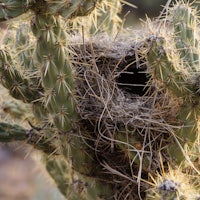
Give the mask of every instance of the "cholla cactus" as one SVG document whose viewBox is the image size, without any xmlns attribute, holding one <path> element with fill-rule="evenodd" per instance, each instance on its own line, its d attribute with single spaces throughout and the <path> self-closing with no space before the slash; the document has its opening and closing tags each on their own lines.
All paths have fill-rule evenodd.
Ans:
<svg viewBox="0 0 200 200">
<path fill-rule="evenodd" d="M 150 65 L 149 69 L 153 79 L 159 79 L 165 86 L 167 88 L 173 92 L 177 98 L 181 97 L 183 102 L 179 112 L 177 116 L 179 128 L 175 131 L 173 136 L 175 141 L 169 145 L 169 152 L 173 159 L 174 159 L 179 163 L 184 160 L 186 155 L 190 155 L 190 150 L 198 139 L 198 126 L 199 104 L 198 90 L 199 84 L 199 59 L 200 51 L 199 53 L 198 32 L 199 30 L 197 26 L 198 22 L 197 16 L 195 10 L 191 9 L 188 4 L 177 4 L 172 9 L 171 14 L 169 19 L 172 20 L 174 27 L 174 33 L 172 37 L 172 42 L 173 40 L 176 48 L 171 49 L 167 44 L 168 41 L 163 37 L 155 37 L 150 39 L 149 48 L 149 52 L 147 58 Z"/>
<path fill-rule="evenodd" d="M 161 157 L 172 166 L 186 164 L 189 161 L 193 168 L 192 173 L 199 173 L 196 166 L 198 151 L 199 79 L 199 62 L 198 25 L 198 20 L 195 12 L 188 4 L 178 3 L 172 7 L 168 17 L 169 27 L 173 25 L 170 35 L 159 35 L 155 34 L 140 41 L 119 41 L 115 44 L 104 46 L 98 41 L 92 46 L 90 41 L 84 40 L 82 44 L 69 45 L 69 39 L 70 30 L 65 30 L 64 27 L 70 28 L 75 18 L 77 24 L 81 24 L 80 17 L 86 16 L 95 11 L 88 19 L 96 20 L 89 28 L 88 32 L 108 29 L 111 33 L 113 29 L 112 22 L 118 27 L 120 21 L 117 14 L 121 8 L 120 0 L 93 0 L 55 1 L 51 0 L 13 1 L 7 1 L 1 2 L 0 21 L 9 20 L 29 11 L 32 16 L 30 26 L 20 26 L 15 37 L 15 46 L 15 50 L 11 51 L 8 41 L 5 45 L 7 49 L 0 49 L 0 71 L 2 85 L 9 90 L 11 96 L 31 106 L 33 116 L 29 122 L 31 130 L 18 126 L 0 122 L 0 141 L 5 142 L 24 140 L 43 152 L 46 169 L 55 181 L 60 191 L 69 199 L 81 199 L 85 200 L 100 199 L 144 199 L 144 191 L 149 188 L 147 177 L 150 171 L 152 177 L 156 177 L 156 171 L 162 168 Z M 180 177 L 185 176 L 184 171 L 188 169 L 188 165 L 184 165 L 183 172 L 178 173 L 165 166 L 173 176 L 163 174 L 155 183 L 155 188 L 148 190 L 147 198 L 154 198 L 161 199 L 165 197 L 169 200 L 179 198 L 194 198 L 186 194 Z M 142 82 L 148 90 L 140 97 L 141 93 L 133 94 L 123 88 L 123 73 L 132 69 L 131 83 L 142 77 Z M 198 187 L 193 189 L 198 196 Z M 171 40 L 171 47 L 165 44 Z M 26 28 L 27 35 L 23 33 Z M 186 181 L 187 185 L 192 181 Z"/>
</svg>

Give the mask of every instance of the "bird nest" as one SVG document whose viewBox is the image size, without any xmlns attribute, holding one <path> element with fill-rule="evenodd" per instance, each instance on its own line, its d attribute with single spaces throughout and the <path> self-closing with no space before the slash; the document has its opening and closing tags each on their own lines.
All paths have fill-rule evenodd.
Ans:
<svg viewBox="0 0 200 200">
<path fill-rule="evenodd" d="M 130 199 L 137 199 L 138 193 L 135 197 L 139 180 L 142 190 L 146 190 L 149 186 L 144 179 L 147 179 L 147 174 L 160 170 L 162 164 L 170 159 L 166 152 L 170 136 L 172 138 L 174 129 L 179 128 L 178 123 L 176 119 L 182 100 L 177 98 L 165 88 L 163 84 L 157 80 L 153 80 L 148 69 L 148 63 L 144 53 L 144 40 L 135 42 L 121 42 L 120 39 L 112 43 L 107 41 L 105 34 L 100 40 L 97 39 L 70 46 L 73 52 L 73 62 L 76 71 L 77 109 L 81 119 L 79 124 L 81 124 L 81 137 L 88 143 L 88 147 L 95 151 L 96 157 L 98 161 L 116 184 L 120 188 L 115 196 L 122 196 L 122 200 L 128 194 Z"/>
</svg>

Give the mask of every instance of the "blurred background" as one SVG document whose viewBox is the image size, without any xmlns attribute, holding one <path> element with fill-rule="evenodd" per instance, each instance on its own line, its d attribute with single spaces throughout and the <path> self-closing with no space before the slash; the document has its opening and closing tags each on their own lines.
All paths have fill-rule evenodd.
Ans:
<svg viewBox="0 0 200 200">
<path fill-rule="evenodd" d="M 125 0 L 130 3 L 138 7 L 136 9 L 126 5 L 124 6 L 122 14 L 122 17 L 129 13 L 126 18 L 125 26 L 134 26 L 134 25 L 139 23 L 140 20 L 145 20 L 147 15 L 149 18 L 153 18 L 158 17 L 164 6 L 165 6 L 168 1 L 169 0 Z M 199 2 L 196 0 L 188 0 L 185 2 L 190 2 L 194 5 L 198 7 L 199 7 Z M 173 3 L 177 2 L 177 0 L 171 0 L 171 3 Z"/>
<path fill-rule="evenodd" d="M 24 148 L 22 144 L 16 144 L 2 145 L 1 143 L 0 148 L 0 200 L 62 200 L 64 199 L 59 193 L 54 185 L 53 181 L 50 179 L 41 165 L 36 164 L 35 157 L 37 161 L 37 153 L 32 153 L 29 148 Z M 133 26 L 138 23 L 139 19 L 145 19 L 146 15 L 152 18 L 158 16 L 163 7 L 168 0 L 127 0 L 128 2 L 133 4 L 137 6 L 137 9 L 128 6 L 124 6 L 122 16 L 126 16 L 126 26 Z M 3 113 L 3 109 L 4 101 L 8 99 L 7 91 L 0 86 L 0 118 L 2 119 L 6 117 L 7 113 Z"/>
<path fill-rule="evenodd" d="M 166 4 L 167 0 L 127 0 L 127 2 L 128 2 L 138 7 L 136 8 L 138 9 L 132 8 L 129 6 L 125 5 L 123 9 L 123 13 L 125 13 L 129 11 L 131 12 L 130 14 L 138 18 L 145 18 L 145 15 L 148 15 L 148 17 L 154 17 L 158 16 L 164 5 Z"/>
</svg>

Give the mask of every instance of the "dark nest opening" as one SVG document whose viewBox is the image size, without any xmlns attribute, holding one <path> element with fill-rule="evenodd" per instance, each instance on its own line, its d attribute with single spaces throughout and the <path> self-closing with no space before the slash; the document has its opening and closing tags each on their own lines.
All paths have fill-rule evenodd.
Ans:
<svg viewBox="0 0 200 200">
<path fill-rule="evenodd" d="M 124 58 L 123 66 L 120 66 L 120 68 L 124 69 L 120 74 L 116 81 L 117 81 L 118 85 L 118 87 L 124 90 L 129 93 L 135 94 L 141 96 L 145 95 L 149 87 L 147 85 L 149 79 L 146 74 L 147 66 L 145 65 L 143 60 L 136 61 L 135 57 L 131 56 L 128 56 Z"/>
</svg>

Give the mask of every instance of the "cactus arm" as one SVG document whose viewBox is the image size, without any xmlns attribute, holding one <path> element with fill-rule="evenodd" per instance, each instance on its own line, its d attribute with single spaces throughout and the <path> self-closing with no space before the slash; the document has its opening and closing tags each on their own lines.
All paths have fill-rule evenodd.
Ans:
<svg viewBox="0 0 200 200">
<path fill-rule="evenodd" d="M 181 107 L 177 117 L 180 127 L 174 131 L 175 135 L 174 135 L 176 142 L 175 141 L 170 144 L 168 151 L 171 157 L 179 164 L 184 160 L 185 156 L 191 154 L 191 150 L 195 144 L 198 137 L 198 126 L 199 104 L 198 88 L 198 78 L 197 79 L 194 77 L 198 77 L 199 68 L 199 53 L 198 30 L 197 24 L 198 22 L 195 10 L 190 8 L 187 4 L 181 4 L 179 3 L 173 7 L 171 16 L 174 27 L 174 40 L 176 48 L 179 53 L 180 59 L 179 63 L 176 63 L 174 58 L 170 58 L 167 54 L 163 39 L 152 39 L 153 43 L 150 48 L 149 55 L 147 55 L 150 65 L 153 66 L 153 76 L 161 80 L 168 89 L 174 92 L 177 97 L 182 97 L 183 101 L 183 106 Z M 161 64 L 163 59 L 164 65 Z M 180 65 L 178 70 L 177 65 Z M 156 64 L 152 65 L 154 61 Z M 155 70 L 159 67 L 159 70 Z"/>
<path fill-rule="evenodd" d="M 188 83 L 188 79 L 189 73 L 183 73 L 184 69 L 178 72 L 173 61 L 170 61 L 164 49 L 163 39 L 159 38 L 154 38 L 150 46 L 149 51 L 147 55 L 147 59 L 150 65 L 150 72 L 154 78 L 159 80 L 170 90 L 178 97 L 184 98 L 184 102 L 178 114 L 177 119 L 180 125 L 180 127 L 176 129 L 174 137 L 178 138 L 176 142 L 170 142 L 168 149 L 170 155 L 176 162 L 180 164 L 184 159 L 184 155 L 183 151 L 186 151 L 192 148 L 198 136 L 197 131 L 197 116 L 199 112 L 199 100 L 195 100 L 195 90 L 193 86 Z M 178 140 L 179 144 L 176 144 Z"/>
<path fill-rule="evenodd" d="M 3 21 L 5 21 L 14 18 L 27 12 L 31 5 L 34 1 L 35 0 L 11 0 L 13 1 L 7 0 L 3 0 L 1 1 L 0 2 L 0 22 Z"/>
<path fill-rule="evenodd" d="M 76 116 L 74 98 L 74 88 L 72 67 L 67 54 L 65 45 L 65 33 L 61 28 L 59 16 L 54 17 L 54 16 L 46 14 L 48 11 L 43 10 L 43 13 L 38 12 L 35 17 L 32 21 L 32 29 L 34 34 L 38 40 L 36 51 L 37 60 L 38 65 L 37 65 L 41 72 L 41 77 L 46 97 L 46 103 L 47 109 L 53 116 L 56 127 L 63 131 L 69 131 L 72 127 Z M 45 9 L 45 5 L 43 5 L 42 9 Z"/>
<path fill-rule="evenodd" d="M 2 122 L 0 122 L 0 142 L 5 143 L 15 142 L 18 141 L 23 141 L 32 146 L 36 149 L 41 151 L 46 154 L 49 155 L 53 153 L 56 153 L 56 148 L 54 145 L 55 142 L 56 144 L 56 138 L 54 138 L 51 136 L 51 140 L 48 138 L 50 138 L 49 134 L 51 135 L 51 133 L 47 131 L 46 134 L 42 134 L 33 129 L 31 130 L 26 129 L 18 125 L 14 124 L 13 125 L 8 123 Z"/>
<path fill-rule="evenodd" d="M 58 188 L 62 194 L 66 197 L 67 197 L 68 181 L 68 177 L 65 176 L 70 172 L 68 172 L 68 168 L 64 161 L 63 162 L 58 158 L 46 158 L 45 161 L 46 168 L 49 174 L 54 180 L 57 185 Z"/>
<path fill-rule="evenodd" d="M 196 13 L 196 10 L 191 8 L 186 4 L 180 4 L 178 3 L 173 9 L 172 15 L 173 19 L 172 19 L 174 27 L 174 38 L 176 45 L 176 47 L 181 57 L 185 63 L 189 71 L 194 72 L 199 71 L 199 51 L 198 30 L 198 21 Z"/>
<path fill-rule="evenodd" d="M 150 38 L 148 42 L 149 50 L 147 54 L 147 58 L 149 65 L 149 72 L 151 75 L 153 79 L 161 80 L 164 84 L 169 90 L 173 91 L 174 94 L 179 97 L 188 97 L 192 95 L 193 93 L 193 88 L 188 85 L 187 82 L 187 72 L 178 70 L 177 70 L 176 66 L 177 64 L 172 62 L 174 61 L 173 60 L 169 58 L 165 50 L 165 42 L 164 38 L 158 38 L 154 37 L 156 38 Z"/>
<path fill-rule="evenodd" d="M 190 157 L 191 156 L 192 156 L 190 151 L 193 147 L 198 137 L 198 125 L 197 112 L 198 108 L 193 107 L 190 105 L 184 105 L 185 107 L 180 109 L 178 116 L 178 117 L 180 124 L 180 128 L 176 129 L 174 137 L 178 140 L 171 143 L 168 149 L 168 151 L 172 159 L 174 159 L 176 163 L 180 164 L 185 158 L 186 155 Z M 178 145 L 177 143 L 178 141 Z"/>
<path fill-rule="evenodd" d="M 38 41 L 36 51 L 37 65 L 41 72 L 41 78 L 44 89 L 44 95 L 47 95 L 46 104 L 47 110 L 53 117 L 55 126 L 61 133 L 59 141 L 62 143 L 59 146 L 62 154 L 67 162 L 72 159 L 72 165 L 74 170 L 81 174 L 83 181 L 88 180 L 87 176 L 94 176 L 96 167 L 94 156 L 94 152 L 88 150 L 87 141 L 83 141 L 82 136 L 78 134 L 74 135 L 62 134 L 63 132 L 70 131 L 75 128 L 74 124 L 76 117 L 74 94 L 74 83 L 73 72 L 66 46 L 66 36 L 61 26 L 61 22 L 59 16 L 50 15 L 45 4 L 44 3 L 41 7 L 42 12 L 39 11 L 35 12 L 35 16 L 31 23 L 33 32 Z M 103 195 L 104 191 L 99 188 L 108 188 L 99 182 L 97 187 L 93 186 L 93 178 L 89 178 L 88 185 L 91 181 L 90 191 L 95 197 L 90 199 L 95 199 L 97 195 Z M 62 183 L 54 177 L 53 172 L 48 168 L 48 169 L 61 189 L 62 193 L 66 194 L 63 190 L 63 183 Z M 69 156 L 68 149 L 70 149 L 71 158 Z M 88 200 L 88 194 L 83 199 Z M 77 197 L 81 196 L 76 191 Z M 52 168 L 50 167 L 48 163 L 48 167 Z M 71 188 L 72 192 L 73 188 Z"/>
<path fill-rule="evenodd" d="M 71 138 L 71 142 L 69 144 L 70 149 L 70 153 L 72 157 L 72 164 L 74 169 L 81 174 L 89 176 L 90 175 L 94 174 L 94 170 L 98 168 L 96 164 L 97 164 L 94 158 L 95 157 L 94 152 L 93 152 L 90 150 L 89 149 L 85 143 L 89 141 L 83 141 L 83 139 L 78 137 L 82 137 L 80 136 L 73 136 L 75 137 Z M 67 154 L 63 151 L 63 154 L 66 160 L 70 159 L 69 158 Z"/>
<path fill-rule="evenodd" d="M 84 27 L 84 31 L 85 33 L 90 35 L 94 35 L 100 32 L 106 32 L 110 34 L 116 34 L 116 33 L 119 29 L 122 22 L 121 18 L 117 15 L 121 12 L 122 8 L 122 3 L 124 3 L 117 0 L 97 0 L 95 5 L 96 5 L 94 10 L 90 15 L 86 17 L 82 17 L 72 18 L 70 21 L 70 27 L 75 30 L 78 31 L 81 27 L 81 31 L 82 31 L 82 27 Z M 83 16 L 83 14 L 78 14 L 78 16 Z M 91 0 L 89 4 L 91 4 L 92 0 Z M 77 16 L 77 11 L 76 14 Z"/>
<path fill-rule="evenodd" d="M 30 35 L 30 27 L 26 24 L 22 24 L 17 28 L 16 33 L 15 45 L 16 47 L 16 54 L 18 55 L 20 62 L 21 68 L 25 69 L 26 70 L 30 73 L 37 71 L 37 68 L 36 68 L 33 56 L 34 52 L 34 46 L 35 46 L 31 40 L 32 39 Z M 36 79 L 34 76 L 33 79 Z"/>
<path fill-rule="evenodd" d="M 28 135 L 27 130 L 26 130 L 21 127 L 17 125 L 11 125 L 7 123 L 1 122 L 0 123 L 0 141 L 4 143 L 5 142 L 21 141 L 25 141 L 26 140 Z"/>
<path fill-rule="evenodd" d="M 69 2 L 56 2 L 52 0 L 47 0 L 47 1 L 49 8 L 50 9 L 48 9 L 51 14 L 55 14 L 54 15 L 59 13 L 62 17 L 67 18 L 67 19 L 79 16 L 83 16 L 87 15 L 92 11 L 93 11 L 95 7 L 97 2 L 102 0 L 76 0 Z"/>
<path fill-rule="evenodd" d="M 15 68 L 11 57 L 7 51 L 1 49 L 0 52 L 0 67 L 1 81 L 4 87 L 8 89 L 9 89 L 10 95 L 17 99 L 19 99 L 25 102 L 30 102 L 40 97 L 40 90 L 38 86 L 36 86 L 36 87 L 30 84 L 29 79 L 23 77 L 21 72 L 19 71 Z"/>
</svg>

